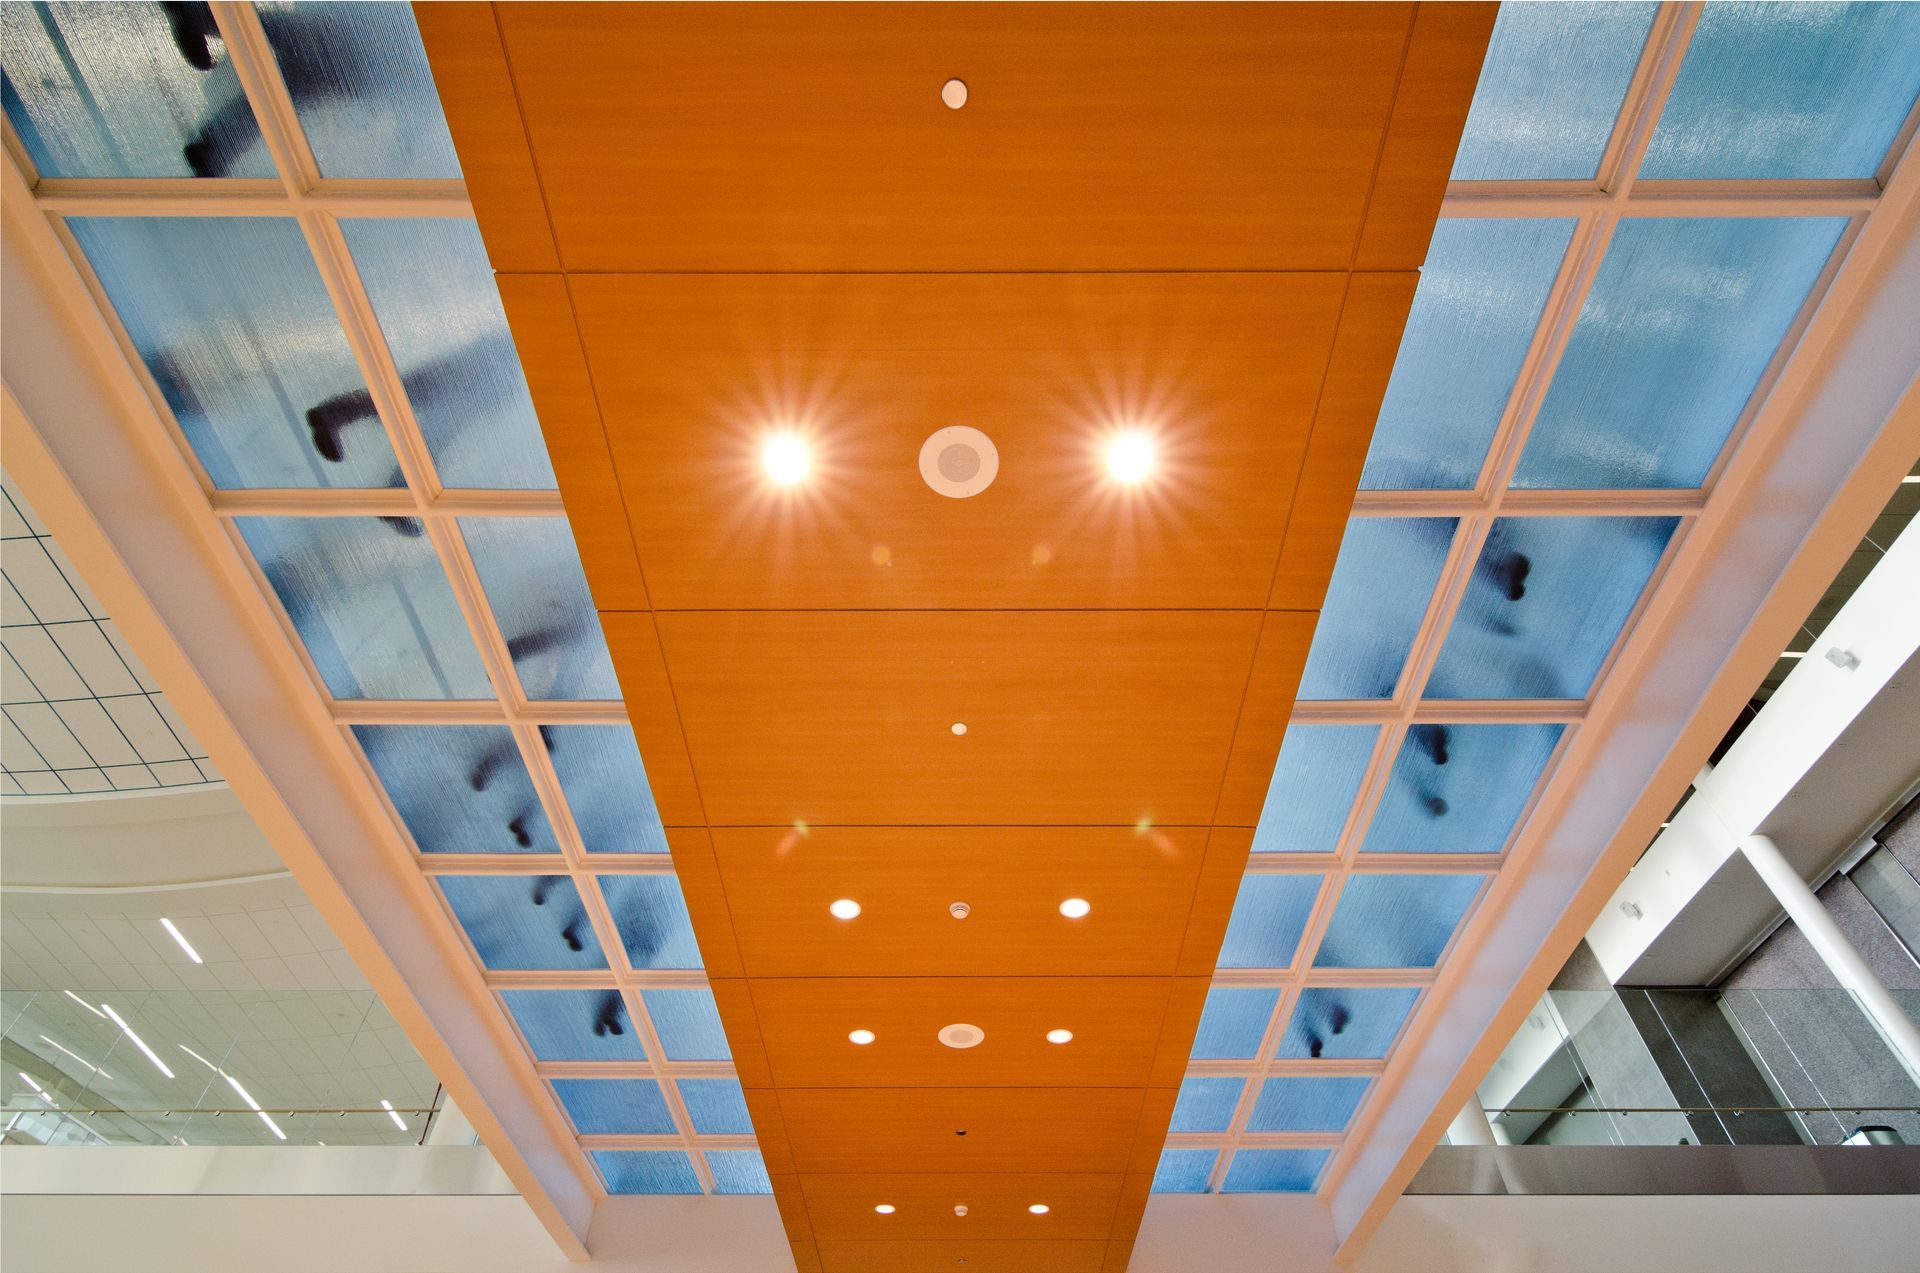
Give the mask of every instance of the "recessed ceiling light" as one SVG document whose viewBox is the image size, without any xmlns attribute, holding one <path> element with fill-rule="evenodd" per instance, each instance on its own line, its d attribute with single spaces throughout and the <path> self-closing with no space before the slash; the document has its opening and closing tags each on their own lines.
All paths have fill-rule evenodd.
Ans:
<svg viewBox="0 0 1920 1273">
<path fill-rule="evenodd" d="M 785 433 L 772 436 L 763 444 L 761 456 L 764 469 L 771 480 L 780 485 L 792 485 L 804 480 L 810 469 L 810 455 L 804 442 L 794 434 Z"/>
<path fill-rule="evenodd" d="M 946 80 L 941 89 L 941 99 L 948 108 L 955 110 L 962 108 L 967 103 L 969 92 L 968 87 L 964 81 L 957 78 Z"/>
<path fill-rule="evenodd" d="M 1047 1031 L 1046 1038 L 1048 1042 L 1054 1044 L 1066 1044 L 1072 1040 L 1073 1036 L 1072 1031 L 1062 1028 L 1057 1028 Z"/>
<path fill-rule="evenodd" d="M 985 1032 L 980 1027 L 966 1023 L 955 1023 L 942 1028 L 938 1033 L 939 1041 L 951 1048 L 963 1050 L 977 1046 L 984 1040 Z"/>
<path fill-rule="evenodd" d="M 957 901 L 950 904 L 949 911 L 953 918 L 960 920 L 967 918 L 970 913 L 970 905 L 963 901 Z"/>
<path fill-rule="evenodd" d="M 959 1204 L 954 1206 L 953 1210 L 955 1215 L 959 1217 L 965 1217 L 968 1213 L 968 1207 L 964 1204 Z"/>
<path fill-rule="evenodd" d="M 1066 899 L 1059 904 L 1059 912 L 1064 916 L 1071 919 L 1083 918 L 1090 913 L 1091 907 L 1087 900 L 1075 897 Z"/>
<path fill-rule="evenodd" d="M 847 898 L 842 898 L 832 902 L 829 908 L 832 915 L 840 920 L 850 920 L 858 917 L 862 912 L 862 907 L 857 901 Z"/>
<path fill-rule="evenodd" d="M 854 1044 L 860 1046 L 868 1045 L 875 1041 L 876 1036 L 873 1031 L 866 1029 L 857 1029 L 850 1032 L 848 1039 Z"/>
<path fill-rule="evenodd" d="M 884 1204 L 877 1204 L 874 1208 L 875 1212 L 882 1215 L 890 1215 L 895 1213 L 896 1209 L 894 1205 L 882 1203 Z"/>
<path fill-rule="evenodd" d="M 1129 484 L 1141 482 L 1152 469 L 1155 457 L 1155 448 L 1152 440 L 1144 431 L 1130 430 L 1118 435 L 1110 441 L 1107 451 L 1107 463 L 1109 474 L 1118 481 Z"/>
<path fill-rule="evenodd" d="M 952 733 L 956 736 L 964 736 L 968 731 L 968 726 L 962 722 L 954 722 L 950 728 Z"/>
<path fill-rule="evenodd" d="M 1037 1203 L 1029 1205 L 1028 1209 L 1031 1214 L 1038 1215 L 1042 1215 L 1046 1214 L 1051 1210 L 1047 1204 Z"/>
</svg>

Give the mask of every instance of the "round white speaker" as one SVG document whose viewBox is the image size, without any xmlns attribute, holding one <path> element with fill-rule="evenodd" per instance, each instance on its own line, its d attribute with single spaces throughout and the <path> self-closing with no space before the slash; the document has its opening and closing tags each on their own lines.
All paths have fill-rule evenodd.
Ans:
<svg viewBox="0 0 1920 1273">
<path fill-rule="evenodd" d="M 998 468 L 997 451 L 990 439 L 979 430 L 965 426 L 949 426 L 936 431 L 927 438 L 919 452 L 919 468 L 924 480 L 934 491 L 951 498 L 969 498 L 986 489 L 996 479 Z"/>
</svg>

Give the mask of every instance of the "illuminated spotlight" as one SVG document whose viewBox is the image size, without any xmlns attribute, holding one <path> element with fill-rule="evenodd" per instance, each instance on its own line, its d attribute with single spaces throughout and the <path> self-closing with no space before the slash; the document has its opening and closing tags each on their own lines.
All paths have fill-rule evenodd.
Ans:
<svg viewBox="0 0 1920 1273">
<path fill-rule="evenodd" d="M 1072 1031 L 1062 1028 L 1057 1028 L 1048 1031 L 1045 1037 L 1049 1043 L 1059 1045 L 1068 1043 L 1073 1039 Z"/>
<path fill-rule="evenodd" d="M 877 1204 L 874 1208 L 875 1212 L 882 1215 L 890 1215 L 895 1213 L 896 1209 L 894 1205 L 882 1203 L 884 1204 Z"/>
<path fill-rule="evenodd" d="M 1090 903 L 1084 899 L 1075 897 L 1067 899 L 1060 903 L 1058 909 L 1061 914 L 1070 919 L 1077 919 L 1082 918 L 1089 914 L 1091 909 Z"/>
<path fill-rule="evenodd" d="M 789 433 L 774 435 L 763 444 L 761 457 L 764 469 L 771 480 L 782 486 L 794 485 L 805 479 L 810 469 L 810 457 L 806 444 L 797 436 Z"/>
<path fill-rule="evenodd" d="M 1038 1215 L 1042 1215 L 1046 1214 L 1051 1210 L 1047 1204 L 1039 1203 L 1029 1205 L 1028 1209 L 1031 1214 Z"/>
<path fill-rule="evenodd" d="M 1146 478 L 1153 466 L 1155 458 L 1155 448 L 1152 440 L 1144 431 L 1130 430 L 1117 435 L 1109 444 L 1107 450 L 1107 465 L 1109 473 L 1115 480 L 1129 484 L 1137 483 Z"/>
<path fill-rule="evenodd" d="M 866 1029 L 855 1029 L 848 1034 L 849 1041 L 858 1046 L 864 1046 L 873 1043 L 876 1037 L 873 1031 Z"/>
<path fill-rule="evenodd" d="M 832 902 L 829 908 L 830 912 L 835 918 L 843 920 L 851 920 L 858 917 L 862 912 L 862 906 L 854 899 L 842 898 Z"/>
</svg>

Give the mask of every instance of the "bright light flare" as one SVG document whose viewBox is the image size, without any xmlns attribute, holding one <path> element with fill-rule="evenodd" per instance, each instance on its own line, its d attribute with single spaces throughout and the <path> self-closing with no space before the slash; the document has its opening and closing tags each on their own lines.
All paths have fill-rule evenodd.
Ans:
<svg viewBox="0 0 1920 1273">
<path fill-rule="evenodd" d="M 1152 438 L 1142 430 L 1128 430 L 1117 435 L 1108 443 L 1106 458 L 1109 475 L 1116 481 L 1131 485 L 1143 481 L 1153 469 L 1156 457 L 1156 448 Z"/>
<path fill-rule="evenodd" d="M 100 1006 L 104 1012 L 127 1036 L 149 1060 L 168 1079 L 175 1079 L 175 1074 L 146 1043 L 119 1015 L 111 1006 L 103 1002 Z"/>
<path fill-rule="evenodd" d="M 842 898 L 831 902 L 829 909 L 831 914 L 836 918 L 842 920 L 851 920 L 858 917 L 862 912 L 862 906 L 854 899 Z"/>
<path fill-rule="evenodd" d="M 761 454 L 763 467 L 769 479 L 780 486 L 792 486 L 804 480 L 810 472 L 811 464 L 809 449 L 801 438 L 791 432 L 771 436 L 763 444 Z"/>
</svg>

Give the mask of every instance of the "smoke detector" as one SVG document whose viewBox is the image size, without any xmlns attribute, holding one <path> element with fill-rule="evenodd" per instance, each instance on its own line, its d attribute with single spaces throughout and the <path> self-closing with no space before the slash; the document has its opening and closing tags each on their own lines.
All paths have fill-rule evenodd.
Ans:
<svg viewBox="0 0 1920 1273">
<path fill-rule="evenodd" d="M 951 498 L 969 498 L 985 490 L 996 479 L 998 468 L 997 451 L 990 439 L 979 430 L 965 426 L 949 426 L 936 431 L 927 438 L 919 452 L 919 468 L 924 480 L 934 491 Z"/>
<path fill-rule="evenodd" d="M 943 1028 L 938 1033 L 939 1040 L 948 1047 L 958 1049 L 968 1049 L 976 1046 L 984 1040 L 984 1030 L 974 1025 L 965 1023 L 956 1023 Z"/>
</svg>

